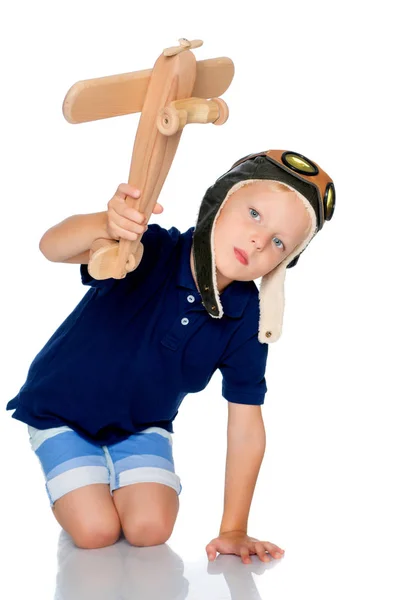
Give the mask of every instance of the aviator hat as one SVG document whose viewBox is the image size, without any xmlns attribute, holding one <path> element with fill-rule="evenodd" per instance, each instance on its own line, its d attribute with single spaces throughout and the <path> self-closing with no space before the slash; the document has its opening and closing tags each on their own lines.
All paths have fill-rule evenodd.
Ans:
<svg viewBox="0 0 400 600">
<path fill-rule="evenodd" d="M 332 180 L 316 163 L 295 152 L 279 150 L 270 150 L 265 152 L 249 155 L 238 161 L 208 189 L 201 203 L 193 238 L 193 253 L 195 274 L 203 304 L 211 317 L 222 318 L 223 312 L 217 285 L 214 245 L 214 231 L 216 222 L 220 212 L 228 198 L 243 185 L 262 180 L 273 180 L 284 184 L 297 193 L 311 217 L 311 227 L 307 238 L 299 245 L 276 267 L 262 278 L 259 291 L 260 313 L 258 340 L 262 343 L 269 343 L 277 341 L 281 335 L 284 307 L 284 284 L 286 269 L 296 265 L 300 255 L 317 232 L 321 230 L 325 222 L 332 218 L 335 207 L 335 188 Z"/>
</svg>

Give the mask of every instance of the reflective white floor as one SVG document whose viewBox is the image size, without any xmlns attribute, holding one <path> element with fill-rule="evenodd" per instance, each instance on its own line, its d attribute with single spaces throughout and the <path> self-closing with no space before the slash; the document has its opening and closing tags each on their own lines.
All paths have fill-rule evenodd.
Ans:
<svg viewBox="0 0 400 600">
<path fill-rule="evenodd" d="M 238 569 L 238 559 L 232 556 L 224 556 L 208 566 L 204 559 L 196 562 L 187 562 L 167 544 L 151 548 L 134 548 L 123 539 L 113 546 L 108 548 L 92 551 L 77 549 L 67 534 L 62 531 L 58 544 L 58 567 L 55 598 L 81 600 L 132 599 L 153 600 L 157 598 L 180 600 L 186 598 L 261 598 L 254 580 L 254 574 L 259 575 L 274 567 L 261 564 L 258 560 L 253 564 Z"/>
</svg>

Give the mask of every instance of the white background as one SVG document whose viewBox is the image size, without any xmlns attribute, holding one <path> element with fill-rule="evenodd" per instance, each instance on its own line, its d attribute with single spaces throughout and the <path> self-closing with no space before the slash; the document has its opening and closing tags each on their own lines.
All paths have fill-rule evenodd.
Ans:
<svg viewBox="0 0 400 600">
<path fill-rule="evenodd" d="M 397 245 L 399 218 L 398 25 L 394 2 L 255 1 L 238 4 L 205 1 L 180 3 L 18 0 L 2 8 L 0 41 L 2 61 L 1 124 L 1 409 L 0 413 L 2 572 L 0 588 L 10 598 L 129 598 L 306 598 L 399 597 L 399 456 L 398 369 L 399 307 Z M 205 545 L 217 535 L 222 511 L 227 404 L 222 397 L 219 371 L 204 392 L 186 397 L 175 424 L 174 446 L 176 469 L 182 480 L 181 509 L 169 544 L 172 563 L 168 563 L 168 547 L 138 550 L 122 546 L 96 551 L 75 550 L 61 534 L 49 508 L 39 463 L 29 447 L 26 428 L 3 409 L 24 382 L 31 360 L 88 289 L 81 286 L 78 265 L 50 264 L 37 248 L 43 231 L 71 214 L 103 211 L 119 183 L 127 179 L 138 114 L 73 126 L 65 121 L 61 111 L 64 95 L 79 80 L 151 68 L 161 51 L 183 37 L 204 39 L 204 46 L 194 51 L 198 60 L 226 55 L 235 62 L 236 75 L 224 97 L 231 111 L 225 126 L 187 126 L 159 200 L 166 210 L 151 221 L 184 231 L 194 223 L 204 190 L 237 159 L 249 153 L 275 148 L 296 150 L 320 164 L 334 179 L 337 195 L 337 212 L 287 276 L 285 321 L 282 339 L 271 347 L 266 376 L 269 389 L 263 410 L 267 433 L 267 448 L 250 515 L 249 535 L 277 543 L 287 551 L 284 559 L 266 568 L 253 556 L 253 566 L 243 566 L 238 557 L 221 557 L 208 569 Z"/>
</svg>

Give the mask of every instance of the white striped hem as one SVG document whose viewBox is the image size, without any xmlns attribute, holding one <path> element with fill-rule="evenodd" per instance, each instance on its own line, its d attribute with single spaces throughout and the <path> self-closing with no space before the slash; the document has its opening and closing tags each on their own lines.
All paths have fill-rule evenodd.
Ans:
<svg viewBox="0 0 400 600">
<path fill-rule="evenodd" d="M 69 492 L 81 487 L 92 484 L 99 483 L 109 484 L 109 473 L 107 467 L 97 466 L 84 466 L 71 469 L 55 477 L 47 482 L 47 488 L 51 499 L 53 503 L 59 498 Z"/>
<path fill-rule="evenodd" d="M 178 475 L 164 469 L 153 467 L 139 467 L 123 471 L 119 476 L 119 487 L 123 487 L 135 483 L 146 483 L 151 482 L 158 483 L 172 487 L 179 495 L 181 488 L 180 479 Z"/>
</svg>

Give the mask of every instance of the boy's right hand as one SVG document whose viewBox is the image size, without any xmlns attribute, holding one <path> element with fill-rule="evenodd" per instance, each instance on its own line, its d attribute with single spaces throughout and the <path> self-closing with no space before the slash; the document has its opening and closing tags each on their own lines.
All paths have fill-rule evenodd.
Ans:
<svg viewBox="0 0 400 600">
<path fill-rule="evenodd" d="M 144 213 L 128 206 L 126 202 L 126 197 L 129 196 L 135 199 L 140 198 L 140 191 L 136 188 L 128 184 L 120 184 L 113 198 L 108 202 L 107 219 L 107 230 L 110 238 L 115 240 L 124 239 L 134 241 L 147 230 L 147 224 Z M 163 207 L 158 203 L 156 203 L 153 210 L 154 215 L 163 212 Z"/>
</svg>

